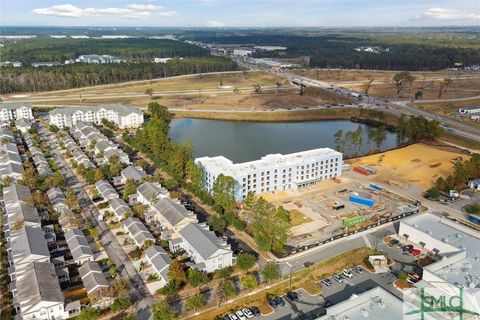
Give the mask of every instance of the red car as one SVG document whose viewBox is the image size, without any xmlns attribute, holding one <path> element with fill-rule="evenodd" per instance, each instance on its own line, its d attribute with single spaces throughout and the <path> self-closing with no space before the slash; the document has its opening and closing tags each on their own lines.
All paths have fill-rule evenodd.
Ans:
<svg viewBox="0 0 480 320">
<path fill-rule="evenodd" d="M 421 250 L 417 249 L 412 249 L 411 251 L 410 249 L 410 254 L 413 254 L 411 255 L 416 256 L 420 254 L 421 252 Z"/>
</svg>

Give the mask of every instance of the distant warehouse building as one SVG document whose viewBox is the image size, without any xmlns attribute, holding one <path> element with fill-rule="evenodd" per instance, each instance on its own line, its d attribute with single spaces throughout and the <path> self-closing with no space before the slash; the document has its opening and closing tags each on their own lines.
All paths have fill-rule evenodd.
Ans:
<svg viewBox="0 0 480 320">
<path fill-rule="evenodd" d="M 113 104 L 111 105 L 85 106 L 59 108 L 55 109 L 49 113 L 49 121 L 51 125 L 55 125 L 59 127 L 73 127 L 79 121 L 90 123 L 100 124 L 103 118 L 115 123 L 119 128 L 136 128 L 142 125 L 144 121 L 143 113 L 137 108 L 119 104 Z"/>
<path fill-rule="evenodd" d="M 341 176 L 343 154 L 329 148 L 321 148 L 284 155 L 280 154 L 273 154 L 267 155 L 259 160 L 235 164 L 224 156 L 196 158 L 195 162 L 202 165 L 205 171 L 204 186 L 210 192 L 217 177 L 221 174 L 232 177 L 236 181 L 235 194 L 237 200 L 244 199 L 249 192 L 257 194 L 264 192 L 297 189 L 318 183 L 319 181 L 331 179 Z"/>
<path fill-rule="evenodd" d="M 80 55 L 76 60 L 76 62 L 96 64 L 120 63 L 124 61 L 121 58 L 109 55 L 101 55 L 91 54 L 89 55 Z"/>
</svg>

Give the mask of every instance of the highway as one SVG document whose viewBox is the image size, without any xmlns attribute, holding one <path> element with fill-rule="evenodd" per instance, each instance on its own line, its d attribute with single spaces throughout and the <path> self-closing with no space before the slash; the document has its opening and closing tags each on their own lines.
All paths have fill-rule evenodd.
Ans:
<svg viewBox="0 0 480 320">
<path fill-rule="evenodd" d="M 413 115 L 420 115 L 428 119 L 432 120 L 434 119 L 440 122 L 443 129 L 459 136 L 473 140 L 480 141 L 480 128 L 471 126 L 465 123 L 451 119 L 423 110 L 416 108 L 410 106 L 410 101 L 393 101 L 385 102 L 385 100 L 373 97 L 368 97 L 368 105 L 377 105 L 383 111 L 393 113 L 400 117 L 402 114 Z M 356 99 L 358 104 L 362 101 L 357 98 L 359 92 L 334 85 L 321 81 L 315 80 L 284 71 L 282 72 L 274 72 L 270 70 L 264 70 L 284 77 L 291 83 L 300 85 L 313 86 L 328 90 L 352 99 Z M 438 100 L 425 100 L 419 103 L 445 102 L 471 100 L 480 98 L 480 96 L 474 96 L 474 97 Z"/>
</svg>

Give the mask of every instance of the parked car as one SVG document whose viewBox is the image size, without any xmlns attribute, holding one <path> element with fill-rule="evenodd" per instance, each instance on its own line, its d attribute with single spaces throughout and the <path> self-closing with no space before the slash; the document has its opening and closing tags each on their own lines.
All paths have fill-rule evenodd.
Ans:
<svg viewBox="0 0 480 320">
<path fill-rule="evenodd" d="M 260 314 L 260 311 L 258 307 L 251 307 L 250 310 L 253 314 L 255 316 L 260 316 L 261 312 Z"/>
<path fill-rule="evenodd" d="M 326 278 L 324 279 L 323 280 L 322 278 L 321 283 L 328 287 L 330 287 L 332 285 L 332 281 L 330 279 Z"/>
<path fill-rule="evenodd" d="M 229 314 L 229 316 L 230 320 L 239 320 L 239 318 L 233 313 L 231 314 Z"/>
<path fill-rule="evenodd" d="M 334 273 L 332 278 L 339 283 L 343 283 L 343 279 L 341 275 L 335 274 Z"/>
<path fill-rule="evenodd" d="M 221 319 L 226 320 L 230 320 L 230 319 L 229 315 L 226 315 Z"/>
<path fill-rule="evenodd" d="M 391 239 L 389 242 L 389 243 L 391 246 L 395 246 L 399 244 L 399 240 L 395 239 Z"/>
<path fill-rule="evenodd" d="M 413 249 L 409 251 L 411 255 L 412 254 L 414 256 L 416 256 L 420 254 L 421 254 L 421 250 L 417 249 Z"/>
<path fill-rule="evenodd" d="M 409 252 L 413 249 L 413 245 L 404 245 L 402 248 L 403 251 L 405 252 Z"/>
<path fill-rule="evenodd" d="M 240 320 L 246 320 L 247 318 L 241 310 L 238 310 L 235 312 L 237 316 Z"/>
<path fill-rule="evenodd" d="M 250 309 L 248 308 L 243 308 L 242 311 L 243 313 L 246 317 L 247 318 L 249 319 L 254 317 L 254 315 Z"/>
<path fill-rule="evenodd" d="M 351 271 L 346 269 L 342 269 L 342 275 L 346 277 L 347 278 L 353 278 L 353 275 Z"/>
<path fill-rule="evenodd" d="M 280 297 L 276 296 L 275 297 L 269 300 L 269 305 L 275 308 L 279 306 L 283 306 L 285 305 L 285 301 Z"/>
<path fill-rule="evenodd" d="M 289 300 L 294 301 L 298 301 L 299 297 L 297 292 L 291 291 L 287 292 L 287 295 L 286 295 Z"/>
<path fill-rule="evenodd" d="M 363 272 L 363 268 L 359 266 L 354 267 L 353 269 L 356 273 L 361 274 Z"/>
</svg>

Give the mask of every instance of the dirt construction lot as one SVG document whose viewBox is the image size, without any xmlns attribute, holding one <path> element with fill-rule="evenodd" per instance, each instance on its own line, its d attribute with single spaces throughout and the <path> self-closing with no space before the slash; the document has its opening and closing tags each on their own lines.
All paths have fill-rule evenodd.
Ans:
<svg viewBox="0 0 480 320">
<path fill-rule="evenodd" d="M 391 185 L 403 188 L 413 188 L 420 192 L 431 187 L 433 182 L 440 176 L 446 177 L 452 172 L 454 164 L 453 160 L 460 156 L 464 160 L 469 158 L 467 155 L 456 152 L 441 149 L 423 144 L 415 144 L 407 147 L 390 151 L 383 153 L 383 160 L 379 164 L 379 160 L 382 154 L 373 155 L 346 161 L 353 166 L 358 166 L 362 165 L 374 167 L 378 173 L 376 176 L 372 176 L 372 180 L 377 182 Z"/>
<path fill-rule="evenodd" d="M 298 216 L 299 211 L 308 218 L 302 223 L 294 225 L 291 230 L 292 234 L 287 243 L 292 247 L 325 240 L 335 235 L 342 234 L 346 231 L 350 232 L 372 224 L 381 219 L 386 219 L 409 211 L 411 203 L 385 190 L 381 191 L 373 190 L 369 187 L 369 181 L 363 181 L 359 179 L 354 179 L 344 176 L 339 183 L 332 181 L 324 181 L 306 188 L 295 190 L 265 193 L 261 196 L 275 205 L 282 205 L 290 214 L 295 213 L 295 222 L 299 221 Z M 355 193 L 365 198 L 370 198 L 374 200 L 374 204 L 371 208 L 349 201 L 350 193 Z M 346 229 L 343 224 L 344 219 L 353 218 L 359 216 L 364 216 L 364 221 Z M 333 204 L 344 205 L 344 208 L 337 210 L 333 209 Z"/>
</svg>

